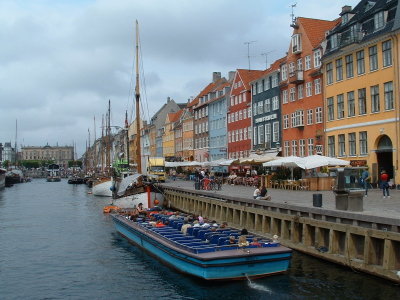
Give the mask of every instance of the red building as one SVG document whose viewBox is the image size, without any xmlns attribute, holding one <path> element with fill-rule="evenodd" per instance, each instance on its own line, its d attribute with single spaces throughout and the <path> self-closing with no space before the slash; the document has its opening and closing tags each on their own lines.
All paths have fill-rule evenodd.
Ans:
<svg viewBox="0 0 400 300">
<path fill-rule="evenodd" d="M 252 148 L 252 124 L 251 91 L 251 87 L 249 83 L 260 76 L 263 71 L 257 70 L 253 70 L 237 69 L 232 84 L 227 118 L 228 122 L 227 126 L 228 130 L 228 157 L 233 158 L 248 157 Z"/>
<path fill-rule="evenodd" d="M 296 156 L 305 156 L 315 154 L 323 154 L 324 149 L 324 139 L 323 110 L 324 104 L 322 86 L 321 58 L 323 54 L 324 48 L 321 44 L 325 38 L 325 34 L 337 24 L 337 21 L 328 21 L 298 17 L 291 26 L 293 27 L 293 32 L 290 45 L 286 59 L 286 62 L 281 65 L 281 80 L 280 85 L 281 89 L 282 109 L 282 142 L 283 156 L 295 155 Z"/>
</svg>

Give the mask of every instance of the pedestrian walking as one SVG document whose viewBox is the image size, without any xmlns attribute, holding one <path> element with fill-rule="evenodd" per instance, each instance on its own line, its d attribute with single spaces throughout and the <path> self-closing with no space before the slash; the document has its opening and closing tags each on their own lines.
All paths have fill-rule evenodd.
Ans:
<svg viewBox="0 0 400 300">
<path fill-rule="evenodd" d="M 383 171 L 382 169 L 380 177 L 381 184 L 381 188 L 383 192 L 383 198 L 387 198 L 386 197 L 390 198 L 389 191 L 389 176 L 384 169 Z"/>
</svg>

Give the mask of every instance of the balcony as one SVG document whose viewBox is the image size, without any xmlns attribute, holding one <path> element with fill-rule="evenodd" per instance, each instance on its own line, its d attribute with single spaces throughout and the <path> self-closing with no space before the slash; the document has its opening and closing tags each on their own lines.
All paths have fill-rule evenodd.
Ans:
<svg viewBox="0 0 400 300">
<path fill-rule="evenodd" d="M 304 71 L 300 70 L 296 71 L 295 71 L 289 74 L 290 75 L 289 80 L 290 83 L 293 84 L 300 84 L 304 82 Z"/>
</svg>

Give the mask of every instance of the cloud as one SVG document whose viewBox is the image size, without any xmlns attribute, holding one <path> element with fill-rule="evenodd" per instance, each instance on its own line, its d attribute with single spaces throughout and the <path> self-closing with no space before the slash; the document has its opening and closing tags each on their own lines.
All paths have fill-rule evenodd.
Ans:
<svg viewBox="0 0 400 300">
<path fill-rule="evenodd" d="M 139 20 L 142 57 L 141 63 L 143 74 L 142 99 L 148 101 L 142 105 L 148 117 L 162 106 L 168 96 L 181 103 L 196 95 L 210 82 L 212 73 L 218 70 L 225 77 L 229 71 L 248 66 L 246 41 L 257 41 L 250 46 L 251 67 L 258 69 L 265 68 L 266 57 L 261 55 L 266 52 L 269 64 L 283 56 L 287 50 L 291 32 L 289 25 L 292 1 L 259 0 L 248 2 L 236 0 L 182 0 L 116 1 L 94 0 L 56 1 L 6 1 L 0 1 L 0 85 L 0 142 L 14 140 L 15 120 L 19 123 L 19 144 L 40 145 L 47 143 L 71 144 L 76 140 L 79 154 L 84 151 L 88 128 L 93 132 L 93 116 L 96 116 L 98 129 L 102 115 L 106 113 L 108 100 L 112 100 L 112 116 L 116 126 L 123 124 L 126 109 L 131 113 L 134 102 L 134 84 L 135 20 Z M 299 0 L 295 11 L 296 15 L 318 18 L 336 19 L 342 5 L 348 2 L 354 5 L 355 1 L 333 1 Z"/>
</svg>

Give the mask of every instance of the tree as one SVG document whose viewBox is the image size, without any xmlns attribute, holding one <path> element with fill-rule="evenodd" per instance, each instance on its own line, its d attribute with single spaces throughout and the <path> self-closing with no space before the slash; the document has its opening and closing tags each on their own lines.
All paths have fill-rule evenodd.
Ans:
<svg viewBox="0 0 400 300">
<path fill-rule="evenodd" d="M 2 164 L 4 168 L 8 168 L 10 164 L 11 163 L 7 160 L 3 161 L 3 164 Z"/>
</svg>

